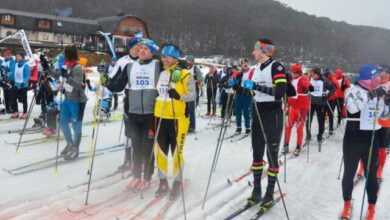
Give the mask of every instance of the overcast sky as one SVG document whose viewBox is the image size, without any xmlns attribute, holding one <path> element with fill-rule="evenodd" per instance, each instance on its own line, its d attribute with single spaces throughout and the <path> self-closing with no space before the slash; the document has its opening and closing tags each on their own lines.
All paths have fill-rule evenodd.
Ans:
<svg viewBox="0 0 390 220">
<path fill-rule="evenodd" d="M 340 21 L 344 21 L 351 24 L 362 25 L 367 25 L 371 26 L 382 27 L 390 29 L 390 0 L 277 0 L 288 5 L 292 8 L 299 11 L 303 11 L 309 14 L 324 17 L 328 17 L 333 20 Z"/>
</svg>

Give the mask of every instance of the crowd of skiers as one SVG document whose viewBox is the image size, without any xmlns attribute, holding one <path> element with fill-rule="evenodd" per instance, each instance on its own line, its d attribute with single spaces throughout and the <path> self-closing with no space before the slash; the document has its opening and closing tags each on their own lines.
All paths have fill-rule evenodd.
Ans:
<svg viewBox="0 0 390 220">
<path fill-rule="evenodd" d="M 188 55 L 186 60 L 181 60 L 182 55 L 179 47 L 173 44 L 165 44 L 160 47 L 152 40 L 134 37 L 128 43 L 129 53 L 119 59 L 113 57 L 109 65 L 100 64 L 97 71 L 101 73 L 98 86 L 92 86 L 85 73 L 86 58 L 78 59 L 77 51 L 74 46 L 66 46 L 56 66 L 51 66 L 43 54 L 35 67 L 30 67 L 24 60 L 24 53 L 17 52 L 15 61 L 9 50 L 4 53 L 5 60 L 1 64 L 0 85 L 3 89 L 5 107 L 4 112 L 12 117 L 25 119 L 27 115 L 27 90 L 34 90 L 37 100 L 40 104 L 47 128 L 45 132 L 49 136 L 57 132 L 56 118 L 59 113 L 59 125 L 67 143 L 61 154 L 67 159 L 77 159 L 79 152 L 79 147 L 82 135 L 82 122 L 87 99 L 85 88 L 97 93 L 100 98 L 98 105 L 102 112 L 109 114 L 114 97 L 114 110 L 118 105 L 118 93 L 124 92 L 124 119 L 126 141 L 125 162 L 122 169 L 131 168 L 133 175 L 127 187 L 132 190 L 142 191 L 150 187 L 151 180 L 156 164 L 160 181 L 156 196 L 162 196 L 170 192 L 171 198 L 176 198 L 183 180 L 183 151 L 187 133 L 196 131 L 195 110 L 204 84 L 207 96 L 207 111 L 205 116 L 212 117 L 216 116 L 218 104 L 221 105 L 222 124 L 235 115 L 236 129 L 235 136 L 242 133 L 242 115 L 244 119 L 245 135 L 251 135 L 253 157 L 252 166 L 254 185 L 248 203 L 253 205 L 260 202 L 260 210 L 266 210 L 273 206 L 275 201 L 273 197 L 279 171 L 279 147 L 283 139 L 281 152 L 288 155 L 292 129 L 296 126 L 297 138 L 293 154 L 297 156 L 312 138 L 311 124 L 315 113 L 318 124 L 317 141 L 320 145 L 324 139 L 326 118 L 329 122 L 328 134 L 333 135 L 335 129 L 345 123 L 345 132 L 343 142 L 344 175 L 342 183 L 343 197 L 345 202 L 341 217 L 350 218 L 353 182 L 360 161 L 361 165 L 358 175 L 367 177 L 368 210 L 367 219 L 373 219 L 378 189 L 378 179 L 382 179 L 382 173 L 386 157 L 390 123 L 389 65 L 366 64 L 360 68 L 358 77 L 352 85 L 340 69 L 335 70 L 314 68 L 305 73 L 300 64 L 292 64 L 288 69 L 280 62 L 272 58 L 276 47 L 270 39 L 256 39 L 252 54 L 257 63 L 252 67 L 248 59 L 242 59 L 238 66 L 230 65 L 219 71 L 214 65 L 209 65 L 209 71 L 204 77 L 198 66 L 194 65 L 194 57 Z M 172 187 L 168 184 L 168 153 L 172 154 L 174 175 Z M 267 164 L 268 186 L 263 196 L 261 180 Z M 23 112 L 19 113 L 18 102 L 23 103 Z M 304 129 L 306 125 L 306 136 L 304 141 Z M 264 157 L 265 152 L 268 158 L 266 163 Z M 101 111 L 94 109 L 94 115 Z"/>
</svg>

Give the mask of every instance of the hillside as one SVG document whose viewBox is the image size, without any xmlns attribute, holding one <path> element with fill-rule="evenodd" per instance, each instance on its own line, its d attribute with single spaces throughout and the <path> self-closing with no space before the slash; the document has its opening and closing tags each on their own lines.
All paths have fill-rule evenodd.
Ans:
<svg viewBox="0 0 390 220">
<path fill-rule="evenodd" d="M 75 17 L 92 18 L 115 15 L 119 13 L 132 14 L 140 17 L 148 24 L 150 32 L 153 38 L 160 42 L 168 41 L 179 44 L 185 53 L 195 54 L 201 56 L 219 54 L 231 57 L 249 56 L 256 38 L 267 37 L 273 39 L 277 46 L 276 56 L 286 62 L 297 62 L 302 61 L 334 67 L 340 66 L 350 71 L 355 71 L 361 64 L 369 62 L 390 62 L 388 54 L 390 50 L 390 30 L 363 26 L 355 26 L 342 22 L 336 22 L 326 18 L 321 18 L 296 11 L 278 2 L 271 0 L 213 0 L 188 0 L 184 1 L 172 0 L 155 0 L 141 1 L 129 0 L 125 1 L 115 0 L 107 1 L 103 0 L 87 1 L 55 0 L 44 0 L 45 4 L 38 0 L 27 1 L 19 0 L 2 0 L 2 7 L 35 12 L 68 15 Z M 345 13 L 356 13 L 350 10 Z"/>
</svg>

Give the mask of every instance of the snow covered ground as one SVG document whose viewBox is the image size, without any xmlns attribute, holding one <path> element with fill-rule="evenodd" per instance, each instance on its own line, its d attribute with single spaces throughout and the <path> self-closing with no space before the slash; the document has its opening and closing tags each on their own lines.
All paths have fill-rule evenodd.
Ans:
<svg viewBox="0 0 390 220">
<path fill-rule="evenodd" d="M 87 172 L 89 164 L 89 159 L 81 159 L 71 163 L 60 165 L 57 173 L 51 168 L 14 176 L 0 170 L 0 219 L 117 219 L 129 219 L 154 197 L 155 185 L 149 190 L 145 192 L 142 199 L 139 194 L 135 196 L 128 192 L 123 192 L 130 178 L 121 179 L 121 174 L 102 180 L 96 180 L 116 171 L 123 161 L 124 150 L 101 154 L 95 159 L 89 203 L 90 208 L 85 211 L 91 216 L 82 213 L 71 213 L 67 209 L 75 211 L 84 207 L 87 185 L 76 186 L 88 180 Z M 245 203 L 251 191 L 248 181 L 253 180 L 251 175 L 238 183 L 228 184 L 226 179 L 236 177 L 247 172 L 251 164 L 251 150 L 250 137 L 232 144 L 229 139 L 224 141 L 216 170 L 213 174 L 207 200 L 203 210 L 202 203 L 220 129 L 210 129 L 209 120 L 201 117 L 205 112 L 206 104 L 203 98 L 197 111 L 197 134 L 191 134 L 187 136 L 184 152 L 185 163 L 184 178 L 189 180 L 189 184 L 185 190 L 185 202 L 188 219 L 222 219 Z M 318 152 L 318 146 L 315 140 L 310 144 L 310 157 L 307 163 L 307 149 L 300 157 L 287 156 L 287 181 L 284 183 L 285 167 L 281 168 L 279 179 L 282 189 L 286 194 L 285 201 L 290 219 L 338 219 L 343 205 L 341 186 L 341 180 L 337 179 L 342 153 L 343 126 L 322 145 L 322 152 Z M 6 144 L 17 142 L 20 135 L 6 133 L 11 129 L 22 129 L 24 120 L 2 121 L 6 116 L 0 116 L 0 168 L 11 169 L 55 156 L 56 152 L 56 142 L 48 142 L 21 147 L 20 154 L 15 155 L 15 144 Z M 124 142 L 118 140 L 121 123 L 120 119 L 100 126 L 97 148 L 100 149 Z M 388 164 L 384 171 L 384 177 L 377 205 L 376 219 L 390 219 L 388 209 L 390 201 L 390 188 L 387 179 L 390 175 Z M 358 219 L 363 193 L 363 180 L 356 187 L 353 194 L 354 200 L 353 219 Z M 182 201 L 178 200 L 168 212 L 164 219 L 184 219 Z M 287 219 L 281 201 L 262 218 L 266 219 Z M 81 151 L 88 151 L 90 147 L 92 129 L 92 125 L 84 125 L 82 134 L 87 136 L 82 139 Z M 156 213 L 167 202 L 161 201 L 143 213 L 139 219 L 153 219 Z M 90 93 L 84 122 L 91 121 L 95 94 Z M 238 219 L 249 219 L 258 209 L 253 208 L 236 218 Z M 41 138 L 41 133 L 25 134 L 22 141 Z M 228 128 L 226 136 L 233 134 L 235 129 L 234 125 Z M 37 105 L 32 114 L 36 117 L 39 113 L 40 109 Z M 313 134 L 316 134 L 316 121 L 313 121 Z M 295 142 L 293 134 L 290 149 L 292 149 Z M 264 191 L 267 182 L 265 178 L 262 182 Z M 64 146 L 64 142 L 60 141 L 60 151 Z M 215 117 L 214 122 L 220 119 Z M 155 175 L 153 180 L 158 181 Z M 367 204 L 365 201 L 365 212 Z"/>
</svg>

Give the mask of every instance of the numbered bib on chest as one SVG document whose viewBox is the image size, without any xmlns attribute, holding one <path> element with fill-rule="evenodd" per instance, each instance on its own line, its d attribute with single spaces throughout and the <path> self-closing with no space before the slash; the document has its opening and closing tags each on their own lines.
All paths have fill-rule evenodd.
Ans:
<svg viewBox="0 0 390 220">
<path fill-rule="evenodd" d="M 15 82 L 18 83 L 22 83 L 23 81 L 23 74 L 24 64 L 22 67 L 18 67 L 16 63 L 15 74 Z"/>
<path fill-rule="evenodd" d="M 377 99 L 378 98 L 374 98 L 374 99 L 368 101 L 364 107 L 361 111 L 360 116 L 360 129 L 363 130 L 373 130 L 374 125 L 374 121 L 376 118 L 375 126 L 375 130 L 377 130 L 381 128 L 381 127 L 377 121 L 379 117 L 383 110 L 384 104 L 382 98 L 379 102 L 378 109 L 376 109 Z"/>
<path fill-rule="evenodd" d="M 167 71 L 163 71 L 160 75 L 159 80 L 157 84 L 157 88 L 159 96 L 158 95 L 157 100 L 166 101 L 170 102 L 171 100 L 167 94 L 169 86 L 170 77 L 170 73 Z"/>
<path fill-rule="evenodd" d="M 74 89 L 73 86 L 70 85 L 65 82 L 63 85 L 66 92 L 71 93 L 73 90 Z"/>
<path fill-rule="evenodd" d="M 292 84 L 294 86 L 296 93 L 296 95 L 291 97 L 288 98 L 290 98 L 297 99 L 298 97 L 298 85 L 299 79 L 302 77 L 300 77 L 296 79 L 293 79 Z"/>
<path fill-rule="evenodd" d="M 273 62 L 272 63 L 262 70 L 260 70 L 260 66 L 258 64 L 255 68 L 255 71 L 253 75 L 252 79 L 256 85 L 262 85 L 268 87 L 273 87 L 272 78 L 272 72 L 271 74 L 272 68 L 271 70 Z M 258 102 L 270 102 L 275 101 L 275 97 L 255 90 L 255 100 Z"/>
<path fill-rule="evenodd" d="M 321 97 L 323 92 L 323 86 L 324 82 L 321 80 L 314 80 L 312 78 L 310 82 L 314 89 L 314 91 L 310 94 L 316 97 Z"/>
<path fill-rule="evenodd" d="M 134 63 L 131 69 L 130 78 L 130 89 L 134 90 L 149 89 L 154 89 L 155 87 L 155 61 L 152 61 L 152 62 L 146 65 L 141 65 L 137 62 Z"/>
</svg>

